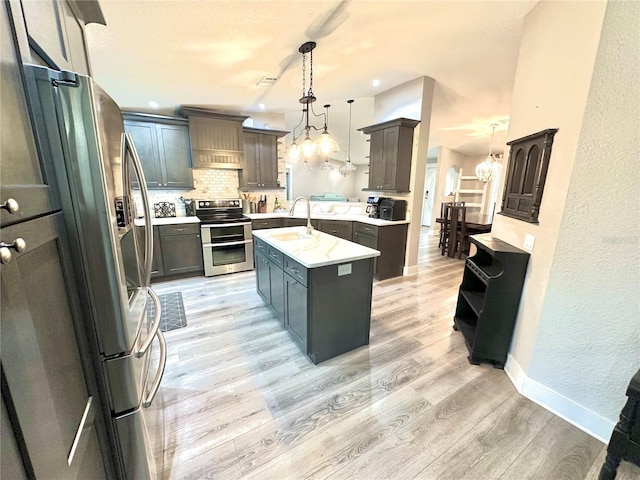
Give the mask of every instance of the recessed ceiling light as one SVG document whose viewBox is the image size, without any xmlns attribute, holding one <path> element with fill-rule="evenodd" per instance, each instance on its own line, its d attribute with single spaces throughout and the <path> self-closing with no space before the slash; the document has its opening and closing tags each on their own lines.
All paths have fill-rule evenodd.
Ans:
<svg viewBox="0 0 640 480">
<path fill-rule="evenodd" d="M 159 106 L 158 102 L 154 101 L 149 101 L 148 103 L 150 107 L 155 108 L 159 108 Z"/>
<path fill-rule="evenodd" d="M 260 103 L 259 106 L 260 109 L 263 110 L 267 107 L 266 106 L 264 103 Z"/>
<path fill-rule="evenodd" d="M 372 84 L 374 87 L 378 87 L 380 83 L 380 80 L 376 79 L 375 78 L 372 82 Z"/>
</svg>

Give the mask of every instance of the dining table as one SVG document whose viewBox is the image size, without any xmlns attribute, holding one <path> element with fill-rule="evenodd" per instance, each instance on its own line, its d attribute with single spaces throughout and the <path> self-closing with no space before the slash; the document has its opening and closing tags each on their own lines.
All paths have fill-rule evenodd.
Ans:
<svg viewBox="0 0 640 480">
<path fill-rule="evenodd" d="M 477 212 L 468 212 L 467 210 L 465 217 L 466 228 L 469 234 L 475 234 L 486 233 L 491 231 L 494 214 L 492 213 L 489 214 Z M 447 256 L 454 258 L 456 250 L 456 242 L 449 242 L 447 248 Z M 436 222 L 442 226 L 445 222 L 445 218 L 436 218 Z M 452 235 L 450 231 L 448 235 Z"/>
</svg>

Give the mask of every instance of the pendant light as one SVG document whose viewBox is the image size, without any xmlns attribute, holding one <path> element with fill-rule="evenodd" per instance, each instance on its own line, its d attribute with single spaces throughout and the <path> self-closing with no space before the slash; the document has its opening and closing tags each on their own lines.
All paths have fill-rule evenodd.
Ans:
<svg viewBox="0 0 640 480">
<path fill-rule="evenodd" d="M 352 116 L 352 105 L 355 100 L 351 99 L 346 102 L 349 104 L 349 115 L 348 138 L 348 147 L 345 164 L 339 167 L 339 173 L 345 177 L 351 173 L 351 172 L 356 170 L 356 166 L 351 163 L 350 151 L 351 141 L 351 130 L 352 122 L 351 124 Z"/>
<path fill-rule="evenodd" d="M 492 133 L 489 152 L 487 158 L 476 166 L 475 172 L 478 179 L 485 183 L 493 180 L 499 176 L 501 168 L 500 164 L 496 160 L 496 159 L 492 154 L 492 148 L 495 130 L 497 124 L 492 124 Z"/>
<path fill-rule="evenodd" d="M 330 135 L 328 131 L 328 110 L 330 105 L 324 105 L 325 113 L 316 114 L 313 110 L 313 104 L 316 100 L 313 90 L 313 51 L 316 46 L 315 42 L 310 41 L 301 45 L 298 50 L 302 55 L 302 97 L 298 100 L 303 106 L 301 119 L 297 126 L 293 129 L 293 139 L 289 149 L 289 156 L 292 161 L 297 160 L 301 155 L 308 159 L 315 155 L 320 155 L 326 157 L 330 154 L 339 150 L 338 144 Z M 316 127 L 310 123 L 310 114 L 317 118 L 323 117 L 324 123 L 322 127 Z M 306 70 L 306 62 L 307 54 L 309 57 L 309 90 L 306 89 L 306 83 L 307 79 Z M 322 131 L 320 135 L 316 140 L 312 140 L 311 135 L 311 130 Z M 297 136 L 296 131 L 304 122 L 304 126 Z M 305 138 L 299 143 L 300 138 Z"/>
</svg>

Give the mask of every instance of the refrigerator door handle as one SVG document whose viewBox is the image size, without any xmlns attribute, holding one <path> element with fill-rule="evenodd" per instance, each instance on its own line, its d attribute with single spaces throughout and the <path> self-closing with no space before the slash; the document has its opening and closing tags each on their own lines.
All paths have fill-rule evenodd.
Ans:
<svg viewBox="0 0 640 480">
<path fill-rule="evenodd" d="M 131 155 L 135 172 L 137 176 L 145 215 L 146 226 L 145 230 L 144 267 L 142 271 L 142 286 L 150 287 L 150 280 L 152 269 L 153 247 L 153 227 L 150 222 L 152 218 L 146 182 L 141 162 L 130 133 L 123 133 L 123 153 L 122 157 L 123 167 L 128 169 L 128 162 L 125 161 L 125 150 L 128 149 Z M 131 192 L 130 176 L 125 175 L 129 182 L 126 186 Z"/>
<path fill-rule="evenodd" d="M 150 333 L 143 344 L 135 354 L 139 358 L 145 355 L 155 337 L 160 330 L 159 329 L 161 321 L 161 312 L 162 314 L 161 304 L 157 295 L 149 286 L 147 292 L 151 298 L 154 304 L 155 310 L 154 317 Z"/>
<path fill-rule="evenodd" d="M 160 361 L 157 373 L 156 374 L 150 391 L 146 398 L 142 404 L 143 408 L 148 408 L 151 406 L 154 399 L 159 389 L 161 382 L 165 369 L 167 357 L 167 351 L 165 338 L 159 329 L 156 334 L 159 342 L 160 350 Z"/>
</svg>

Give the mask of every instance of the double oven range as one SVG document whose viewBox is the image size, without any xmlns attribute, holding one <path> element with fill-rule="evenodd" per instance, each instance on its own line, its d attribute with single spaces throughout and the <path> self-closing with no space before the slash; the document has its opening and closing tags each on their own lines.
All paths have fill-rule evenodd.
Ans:
<svg viewBox="0 0 640 480">
<path fill-rule="evenodd" d="M 253 252 L 253 244 L 251 232 L 251 220 L 243 215 L 240 199 L 219 199 L 217 200 L 197 200 L 195 212 L 201 223 L 201 235 L 205 276 L 211 276 L 254 269 Z"/>
</svg>

